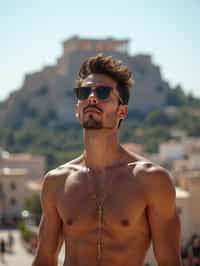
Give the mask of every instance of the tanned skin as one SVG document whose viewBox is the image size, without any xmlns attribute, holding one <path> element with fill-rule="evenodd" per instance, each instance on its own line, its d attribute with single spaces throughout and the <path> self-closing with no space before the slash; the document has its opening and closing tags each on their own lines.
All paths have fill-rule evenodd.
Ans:
<svg viewBox="0 0 200 266">
<path fill-rule="evenodd" d="M 39 235 L 37 252 L 32 266 L 57 266 L 58 253 L 63 242 L 65 242 L 66 252 L 64 266 L 144 266 L 144 258 L 152 240 L 154 251 L 158 266 L 181 266 L 180 251 L 180 224 L 176 209 L 175 189 L 168 171 L 161 167 L 136 154 L 130 153 L 122 148 L 118 142 L 117 135 L 119 121 L 127 116 L 128 106 L 119 104 L 117 85 L 116 81 L 104 74 L 91 74 L 84 80 L 82 85 L 107 85 L 112 87 L 113 91 L 108 100 L 99 100 L 92 92 L 87 100 L 77 100 L 76 114 L 81 124 L 92 128 L 96 122 L 102 122 L 102 129 L 83 129 L 84 151 L 80 157 L 48 173 L 44 179 L 41 195 L 41 202 L 43 211 L 39 229 Z M 100 200 L 104 199 L 101 227 L 99 231 L 98 201 L 95 196 Z M 97 244 L 100 238 L 102 239 L 100 259 L 98 256 Z"/>
</svg>

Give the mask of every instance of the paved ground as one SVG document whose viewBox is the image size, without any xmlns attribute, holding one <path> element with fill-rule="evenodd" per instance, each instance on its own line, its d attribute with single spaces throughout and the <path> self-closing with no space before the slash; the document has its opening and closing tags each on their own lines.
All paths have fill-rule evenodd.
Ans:
<svg viewBox="0 0 200 266">
<path fill-rule="evenodd" d="M 5 256 L 5 263 L 2 263 L 1 259 L 0 261 L 0 265 L 17 266 L 31 266 L 33 259 L 33 255 L 27 253 L 23 246 L 22 247 L 21 241 L 19 236 L 19 232 L 16 230 L 12 230 L 13 235 L 15 240 L 13 248 L 13 253 L 6 253 Z M 0 238 L 4 238 L 7 242 L 8 232 L 7 230 L 6 230 L 0 230 Z"/>
<path fill-rule="evenodd" d="M 2 263 L 1 258 L 0 259 L 0 266 L 4 265 L 7 266 L 31 266 L 34 257 L 26 251 L 22 245 L 19 234 L 20 233 L 16 230 L 12 230 L 13 235 L 15 240 L 12 254 L 6 253 L 5 258 L 5 263 Z M 0 230 L 0 239 L 3 238 L 7 241 L 8 234 L 8 230 Z M 62 251 L 60 255 L 59 264 L 58 266 L 64 265 L 63 264 L 64 255 L 64 251 L 62 248 Z"/>
</svg>

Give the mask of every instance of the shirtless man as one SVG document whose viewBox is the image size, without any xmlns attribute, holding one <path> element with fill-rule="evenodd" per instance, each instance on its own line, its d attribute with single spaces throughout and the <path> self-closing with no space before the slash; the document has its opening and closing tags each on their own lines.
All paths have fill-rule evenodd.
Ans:
<svg viewBox="0 0 200 266">
<path fill-rule="evenodd" d="M 84 150 L 81 156 L 49 172 L 45 177 L 41 194 L 41 201 L 43 213 L 40 224 L 39 232 L 38 247 L 33 266 L 56 266 L 58 254 L 63 241 L 65 244 L 65 257 L 64 266 L 143 266 L 145 255 L 152 240 L 155 256 L 159 266 L 181 266 L 180 251 L 180 225 L 176 210 L 175 190 L 169 173 L 161 167 L 136 154 L 126 151 L 118 142 L 117 134 L 119 125 L 126 116 L 128 111 L 129 90 L 132 85 L 131 74 L 126 66 L 111 57 L 97 55 L 86 60 L 81 67 L 77 87 L 75 91 L 77 97 L 76 110 L 76 116 L 83 128 Z"/>
</svg>

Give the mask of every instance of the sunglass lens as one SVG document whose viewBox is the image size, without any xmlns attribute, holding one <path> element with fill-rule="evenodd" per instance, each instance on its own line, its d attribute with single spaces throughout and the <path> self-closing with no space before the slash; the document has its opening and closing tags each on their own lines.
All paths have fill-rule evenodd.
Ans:
<svg viewBox="0 0 200 266">
<path fill-rule="evenodd" d="M 96 96 L 100 99 L 107 99 L 109 96 L 112 88 L 107 86 L 98 86 L 100 87 L 96 87 Z"/>
<path fill-rule="evenodd" d="M 77 87 L 79 88 L 75 88 L 75 92 L 78 99 L 81 100 L 87 99 L 90 94 L 91 90 L 91 88 L 89 87 Z"/>
</svg>

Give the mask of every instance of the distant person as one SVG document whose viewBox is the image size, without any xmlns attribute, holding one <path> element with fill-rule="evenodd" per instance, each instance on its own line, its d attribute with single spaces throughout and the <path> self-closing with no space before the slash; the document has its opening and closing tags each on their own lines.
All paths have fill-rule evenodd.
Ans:
<svg viewBox="0 0 200 266">
<path fill-rule="evenodd" d="M 189 261 L 189 257 L 188 246 L 186 245 L 184 245 L 181 250 L 181 255 L 183 266 L 190 266 Z"/>
<path fill-rule="evenodd" d="M 193 238 L 192 243 L 192 244 L 189 249 L 189 256 L 191 263 L 192 266 L 200 266 L 200 237 L 198 236 L 197 236 Z"/>
<path fill-rule="evenodd" d="M 77 85 L 74 90 L 76 97 L 76 116 L 83 128 L 83 134 L 84 150 L 81 156 L 49 172 L 45 177 L 41 194 L 42 215 L 39 229 L 38 246 L 33 266 L 56 266 L 63 237 L 66 246 L 64 266 L 142 266 L 148 249 L 152 240 L 156 260 L 159 266 L 181 266 L 180 247 L 180 222 L 177 214 L 175 189 L 169 172 L 165 169 L 134 153 L 130 153 L 121 146 L 118 141 L 118 129 L 122 121 L 126 118 L 128 111 L 128 103 L 132 81 L 131 74 L 127 66 L 110 56 L 105 56 L 100 54 L 85 60 L 80 69 Z"/>
<path fill-rule="evenodd" d="M 6 247 L 6 243 L 4 239 L 1 239 L 0 242 L 0 255 L 1 261 L 4 265 L 6 263 L 5 260 Z"/>
<path fill-rule="evenodd" d="M 8 247 L 10 252 L 13 252 L 14 238 L 13 234 L 14 233 L 10 232 L 8 234 L 8 241 L 7 239 Z"/>
</svg>

